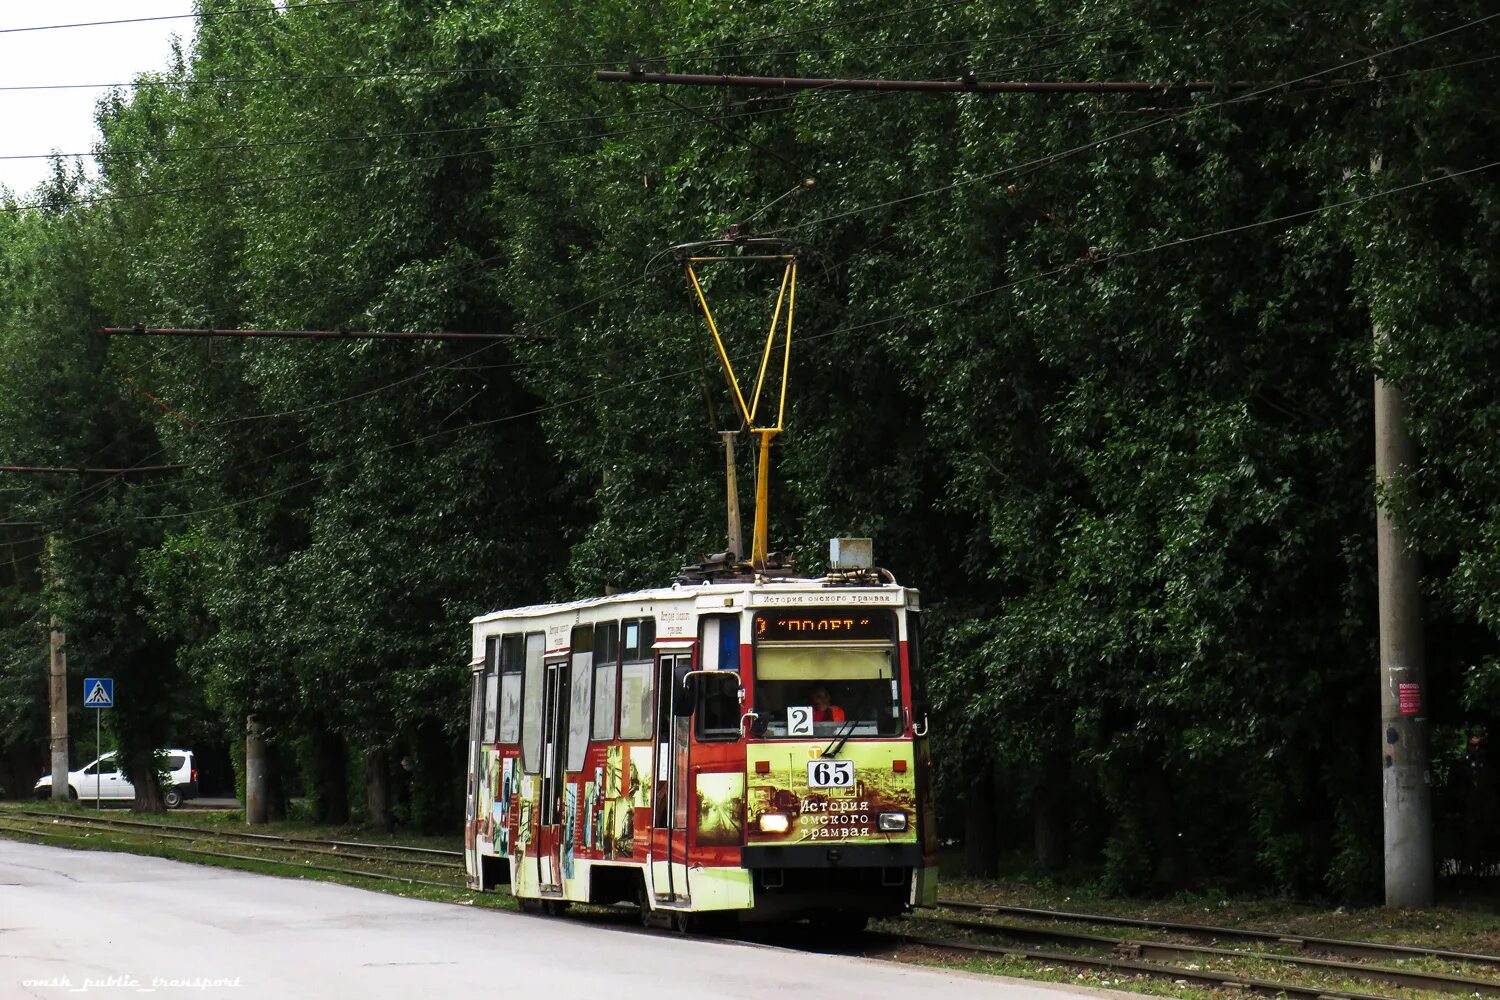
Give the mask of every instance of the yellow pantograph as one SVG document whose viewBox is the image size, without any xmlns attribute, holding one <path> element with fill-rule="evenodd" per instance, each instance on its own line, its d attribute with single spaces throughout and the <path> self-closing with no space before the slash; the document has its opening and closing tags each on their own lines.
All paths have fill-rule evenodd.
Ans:
<svg viewBox="0 0 1500 1000">
<path fill-rule="evenodd" d="M 784 424 L 796 289 L 797 261 L 794 254 L 718 257 L 688 257 L 685 263 L 686 273 L 706 320 L 726 376 L 746 429 L 757 436 L 759 446 L 755 516 L 752 542 L 751 565 L 757 569 L 765 569 L 768 543 L 769 471 L 769 446 L 772 439 L 783 430 Z M 754 388 L 747 399 L 735 373 L 733 364 L 699 280 L 695 265 L 712 262 L 756 260 L 780 261 L 783 265 L 783 274 L 769 330 L 761 356 Z M 780 338 L 781 344 L 781 382 L 774 425 L 768 421 L 757 424 L 765 391 L 767 374 Z"/>
</svg>

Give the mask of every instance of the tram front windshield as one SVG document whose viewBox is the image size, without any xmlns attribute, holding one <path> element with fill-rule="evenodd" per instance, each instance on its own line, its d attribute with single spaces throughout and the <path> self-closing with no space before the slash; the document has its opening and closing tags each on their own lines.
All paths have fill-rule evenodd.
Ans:
<svg viewBox="0 0 1500 1000">
<path fill-rule="evenodd" d="M 857 641 L 838 642 L 843 636 L 821 634 L 794 637 L 756 620 L 754 709 L 758 716 L 755 728 L 762 737 L 796 739 L 899 735 L 902 730 L 899 659 L 894 641 L 864 638 L 872 630 L 854 629 Z M 894 622 L 868 622 L 869 612 L 864 620 L 886 635 L 894 635 Z M 765 642 L 768 631 L 778 639 Z"/>
</svg>

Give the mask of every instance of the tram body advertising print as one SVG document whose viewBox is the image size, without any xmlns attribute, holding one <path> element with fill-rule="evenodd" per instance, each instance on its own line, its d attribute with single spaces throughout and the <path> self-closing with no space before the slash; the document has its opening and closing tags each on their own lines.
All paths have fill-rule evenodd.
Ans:
<svg viewBox="0 0 1500 1000">
<path fill-rule="evenodd" d="M 911 745 L 907 743 L 847 743 L 833 759 L 822 757 L 824 742 L 780 744 L 752 747 L 746 813 L 751 818 L 748 845 L 867 843 L 915 843 L 917 839 L 917 805 Z M 770 832 L 756 821 L 763 815 L 779 813 L 788 817 L 785 831 Z M 905 814 L 902 831 L 884 832 L 879 829 L 880 815 Z"/>
<path fill-rule="evenodd" d="M 471 811 L 465 845 L 469 884 L 544 903 L 637 901 L 646 910 L 685 912 L 760 909 L 779 914 L 818 913 L 819 899 L 805 893 L 808 869 L 830 868 L 811 882 L 845 887 L 852 908 L 887 915 L 935 896 L 936 867 L 923 703 L 918 686 L 917 594 L 889 582 L 844 588 L 801 580 L 651 591 L 496 613 L 476 619 L 473 652 Z"/>
</svg>

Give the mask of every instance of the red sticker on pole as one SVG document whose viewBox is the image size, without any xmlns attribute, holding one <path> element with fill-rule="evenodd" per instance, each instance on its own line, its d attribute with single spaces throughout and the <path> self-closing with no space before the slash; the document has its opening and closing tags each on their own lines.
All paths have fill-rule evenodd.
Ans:
<svg viewBox="0 0 1500 1000">
<path fill-rule="evenodd" d="M 1399 713 L 1403 716 L 1412 716 L 1420 714 L 1422 709 L 1421 686 L 1416 683 L 1399 683 L 1398 690 Z"/>
</svg>

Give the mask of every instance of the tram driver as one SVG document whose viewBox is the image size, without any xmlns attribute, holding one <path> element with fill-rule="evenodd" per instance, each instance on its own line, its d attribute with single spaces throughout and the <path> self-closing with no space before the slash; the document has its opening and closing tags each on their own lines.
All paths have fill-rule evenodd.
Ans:
<svg viewBox="0 0 1500 1000">
<path fill-rule="evenodd" d="M 845 713 L 841 707 L 832 703 L 831 693 L 826 685 L 820 682 L 813 685 L 809 692 L 809 700 L 813 710 L 813 722 L 845 722 Z"/>
</svg>

